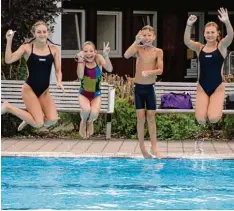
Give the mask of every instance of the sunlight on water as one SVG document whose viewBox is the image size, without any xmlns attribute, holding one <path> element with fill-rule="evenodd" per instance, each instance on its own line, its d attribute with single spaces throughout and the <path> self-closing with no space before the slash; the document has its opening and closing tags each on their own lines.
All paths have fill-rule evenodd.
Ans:
<svg viewBox="0 0 234 211">
<path fill-rule="evenodd" d="M 63 209 L 68 210 L 101 209 L 116 210 L 139 209 L 149 209 L 172 210 L 176 209 L 185 210 L 224 209 L 228 210 L 234 208 L 234 184 L 234 164 L 234 160 L 200 159 L 205 155 L 197 154 L 195 158 L 185 159 L 158 159 L 112 158 L 41 158 L 19 157 L 2 157 L 2 209 L 11 209 L 15 210 L 24 209 L 42 209 L 47 210 L 54 209 L 58 210 Z"/>
</svg>

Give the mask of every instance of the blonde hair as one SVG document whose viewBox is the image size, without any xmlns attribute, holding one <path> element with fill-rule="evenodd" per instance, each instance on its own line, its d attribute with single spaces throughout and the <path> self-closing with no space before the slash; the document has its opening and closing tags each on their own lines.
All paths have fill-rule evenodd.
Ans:
<svg viewBox="0 0 234 211">
<path fill-rule="evenodd" d="M 144 26 L 141 30 L 149 30 L 149 31 L 154 33 L 155 34 L 156 34 L 156 30 L 151 26 L 149 25 Z"/>
<path fill-rule="evenodd" d="M 93 42 L 89 41 L 87 41 L 83 43 L 82 48 L 83 49 L 85 45 L 91 45 L 94 49 L 95 51 L 96 49 L 96 48 Z"/>
<path fill-rule="evenodd" d="M 33 26 L 32 27 L 31 32 L 34 33 L 37 26 L 41 25 L 45 25 L 48 31 L 48 25 L 46 24 L 47 23 L 41 20 L 38 20 L 40 21 L 35 22 Z"/>
<path fill-rule="evenodd" d="M 220 32 L 218 24 L 214 22 L 208 22 L 205 26 L 205 30 L 207 27 L 214 26 L 216 29 L 218 34 L 217 39 L 218 43 L 221 39 L 221 32 Z"/>
<path fill-rule="evenodd" d="M 34 33 L 35 32 L 35 28 L 39 25 L 44 25 L 48 28 L 46 29 L 49 30 L 48 25 L 46 24 L 47 23 L 41 20 L 40 20 L 36 22 L 35 22 L 31 29 L 31 32 Z M 47 41 L 48 41 L 53 44 L 59 46 L 61 45 L 55 43 L 48 38 L 47 37 Z M 33 38 L 27 42 L 24 43 L 30 43 L 34 41 L 35 39 L 35 37 Z"/>
</svg>

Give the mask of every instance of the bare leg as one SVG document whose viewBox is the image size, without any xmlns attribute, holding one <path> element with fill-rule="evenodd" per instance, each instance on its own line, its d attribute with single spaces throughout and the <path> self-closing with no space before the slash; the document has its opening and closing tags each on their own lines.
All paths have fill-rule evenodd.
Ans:
<svg viewBox="0 0 234 211">
<path fill-rule="evenodd" d="M 205 124 L 207 119 L 207 114 L 209 101 L 209 97 L 204 91 L 200 85 L 198 83 L 196 96 L 195 111 L 195 116 L 197 121 L 201 124 Z"/>
<path fill-rule="evenodd" d="M 146 158 L 152 158 L 152 155 L 148 153 L 145 147 L 144 138 L 144 131 L 145 115 L 145 110 L 143 109 L 139 109 L 135 112 L 137 112 L 137 130 L 139 142 L 140 148 L 142 153 L 145 159 Z"/>
<path fill-rule="evenodd" d="M 44 126 L 49 127 L 57 123 L 58 117 L 58 116 L 55 104 L 50 94 L 48 89 L 39 97 L 39 101 L 41 105 L 44 115 Z M 18 131 L 22 130 L 27 124 L 27 123 L 28 122 L 24 121 L 19 125 L 18 130 Z"/>
<path fill-rule="evenodd" d="M 206 122 L 208 114 L 209 97 L 204 91 L 200 85 L 199 83 L 197 86 L 196 100 L 195 109 L 195 116 L 198 123 L 205 127 Z M 203 153 L 202 144 L 204 142 L 204 138 L 201 140 L 197 140 L 195 143 L 195 154 L 198 150 L 199 153 Z"/>
<path fill-rule="evenodd" d="M 94 131 L 94 127 L 93 123 L 98 117 L 100 111 L 101 103 L 101 96 L 99 96 L 95 98 L 91 101 L 91 110 L 90 115 L 88 120 L 87 133 L 87 137 L 91 137 L 89 136 L 93 135 Z"/>
<path fill-rule="evenodd" d="M 36 128 L 38 128 L 42 127 L 44 122 L 43 117 L 43 112 L 39 101 L 37 97 L 32 90 L 27 84 L 24 84 L 23 88 L 22 89 L 22 97 L 27 110 L 27 111 L 18 108 L 6 102 L 3 103 L 2 108 L 4 111 L 5 112 L 10 113 L 25 121 L 32 126 Z"/>
<path fill-rule="evenodd" d="M 156 128 L 155 115 L 155 111 L 153 110 L 147 110 L 147 118 L 148 126 L 150 137 L 152 148 L 152 152 L 156 157 L 161 158 L 161 154 L 158 152 L 157 145 L 157 135 Z"/>
<path fill-rule="evenodd" d="M 223 108 L 225 97 L 225 87 L 223 83 L 215 90 L 215 91 L 210 97 L 209 107 L 208 108 L 208 118 L 211 123 L 215 123 L 219 121 L 221 119 L 223 112 Z"/>
<path fill-rule="evenodd" d="M 87 126 L 87 121 L 90 114 L 91 108 L 89 99 L 84 96 L 80 94 L 79 93 L 78 97 L 81 110 L 80 114 L 81 116 L 81 120 L 80 124 L 79 133 L 81 137 L 86 138 L 87 136 L 86 128 Z"/>
<path fill-rule="evenodd" d="M 44 112 L 45 118 L 44 126 L 49 127 L 57 123 L 58 119 L 58 114 L 55 103 L 54 103 L 53 99 L 50 94 L 49 90 L 48 90 L 42 94 L 39 98 L 39 100 L 41 104 L 43 112 Z"/>
</svg>

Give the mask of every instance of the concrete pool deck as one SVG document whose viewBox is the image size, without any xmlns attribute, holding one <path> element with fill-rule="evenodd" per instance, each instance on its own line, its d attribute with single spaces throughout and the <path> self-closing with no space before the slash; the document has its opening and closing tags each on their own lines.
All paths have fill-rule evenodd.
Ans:
<svg viewBox="0 0 234 211">
<path fill-rule="evenodd" d="M 1 156 L 21 156 L 44 157 L 128 157 L 143 158 L 139 147 L 139 143 L 137 140 L 129 139 L 115 139 L 113 138 L 109 140 L 93 139 L 83 140 L 73 139 L 45 139 L 41 138 L 27 139 L 18 139 L 1 138 Z M 163 158 L 203 158 L 234 159 L 234 140 L 219 141 L 215 140 L 208 140 L 203 143 L 204 154 L 195 153 L 194 148 L 195 141 L 193 140 L 174 141 L 170 140 L 168 141 L 158 141 L 159 151 L 163 154 Z M 149 140 L 146 140 L 145 142 L 147 150 L 149 150 L 151 145 Z"/>
</svg>

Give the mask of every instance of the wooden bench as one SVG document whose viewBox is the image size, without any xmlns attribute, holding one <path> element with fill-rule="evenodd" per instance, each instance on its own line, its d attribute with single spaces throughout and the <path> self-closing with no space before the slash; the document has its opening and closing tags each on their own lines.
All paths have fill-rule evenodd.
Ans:
<svg viewBox="0 0 234 211">
<path fill-rule="evenodd" d="M 156 112 L 159 113 L 194 113 L 195 111 L 195 109 L 158 109 L 159 106 L 161 102 L 161 95 L 172 92 L 176 93 L 180 93 L 189 92 L 191 96 L 192 100 L 193 108 L 195 108 L 196 92 L 197 83 L 176 82 L 156 82 L 155 85 L 156 102 L 157 106 Z M 234 93 L 234 83 L 225 83 L 225 97 L 229 94 Z M 224 109 L 223 112 L 225 114 L 234 114 L 234 110 L 228 110 Z"/>
<path fill-rule="evenodd" d="M 80 112 L 80 108 L 78 100 L 78 91 L 77 91 L 80 87 L 80 82 L 63 82 L 64 87 L 65 91 L 63 93 L 61 89 L 57 88 L 56 83 L 52 82 L 50 85 L 50 93 L 53 98 L 57 108 L 57 111 L 64 112 Z M 22 99 L 21 91 L 24 81 L 16 80 L 1 80 L 1 102 L 7 101 L 13 105 L 19 108 L 25 109 L 24 103 Z M 105 113 L 107 122 L 106 125 L 106 139 L 111 139 L 111 115 L 114 111 L 115 94 L 115 90 L 113 86 L 105 82 L 101 83 L 102 96 L 102 100 L 101 109 L 100 113 Z"/>
</svg>

